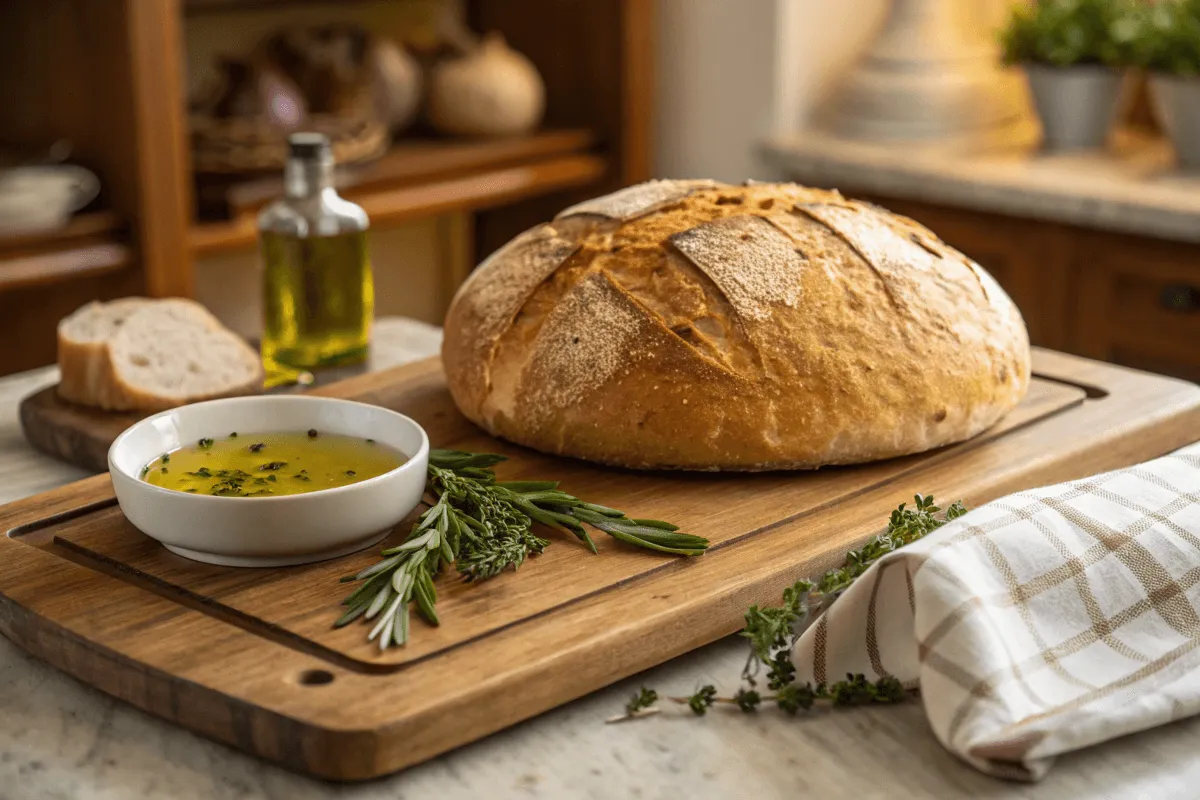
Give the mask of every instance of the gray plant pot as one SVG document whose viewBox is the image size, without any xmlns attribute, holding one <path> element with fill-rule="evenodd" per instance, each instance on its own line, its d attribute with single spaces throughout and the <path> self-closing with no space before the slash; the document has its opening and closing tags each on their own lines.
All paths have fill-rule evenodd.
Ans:
<svg viewBox="0 0 1200 800">
<path fill-rule="evenodd" d="M 1033 99 L 1043 130 L 1043 148 L 1046 152 L 1103 148 L 1121 104 L 1124 75 L 1113 69 L 1101 66 L 1081 66 L 1059 67 L 1031 64 L 1025 66 Z"/>
<path fill-rule="evenodd" d="M 1187 170 L 1200 170 L 1200 79 L 1156 74 L 1150 77 L 1152 106 L 1174 145 L 1180 167 Z"/>
</svg>

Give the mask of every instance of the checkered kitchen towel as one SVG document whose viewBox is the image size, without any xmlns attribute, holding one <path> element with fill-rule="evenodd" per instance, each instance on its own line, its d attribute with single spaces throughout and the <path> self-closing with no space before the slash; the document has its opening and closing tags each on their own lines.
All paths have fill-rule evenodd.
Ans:
<svg viewBox="0 0 1200 800">
<path fill-rule="evenodd" d="M 1200 712 L 1200 443 L 1148 463 L 1078 481 L 1011 495 L 970 512 L 920 541 L 884 557 L 866 573 L 798 641 L 793 654 L 800 680 L 833 681 L 849 672 L 896 677 L 908 685 L 918 684 L 932 729 L 943 745 L 981 770 L 1002 777 L 1035 780 L 1045 775 L 1056 755 Z"/>
</svg>

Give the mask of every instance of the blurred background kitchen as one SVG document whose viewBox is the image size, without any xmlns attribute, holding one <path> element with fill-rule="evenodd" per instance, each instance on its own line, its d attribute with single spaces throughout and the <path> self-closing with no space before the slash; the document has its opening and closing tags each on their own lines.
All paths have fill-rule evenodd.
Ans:
<svg viewBox="0 0 1200 800">
<path fill-rule="evenodd" d="M 1200 381 L 1200 172 L 1200 52 L 1200 0 L 1052 0 L 502 0 L 5 0 L 0 8 L 0 332 L 0 375 L 54 362 L 57 320 L 86 301 L 133 294 L 194 296 L 247 338 L 259 333 L 261 296 L 256 213 L 280 193 L 287 132 L 319 129 L 333 140 L 340 192 L 369 213 L 378 315 L 403 315 L 438 324 L 452 294 L 477 261 L 517 233 L 572 202 L 652 177 L 791 179 L 874 200 L 924 223 L 990 270 L 1020 305 L 1036 344 Z"/>
</svg>

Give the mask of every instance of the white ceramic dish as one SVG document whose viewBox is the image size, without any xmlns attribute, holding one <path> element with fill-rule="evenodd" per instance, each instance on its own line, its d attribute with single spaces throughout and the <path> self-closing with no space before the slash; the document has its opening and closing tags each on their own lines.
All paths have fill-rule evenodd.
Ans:
<svg viewBox="0 0 1200 800">
<path fill-rule="evenodd" d="M 418 505 L 424 490 L 429 453 L 428 435 L 410 418 L 377 406 L 328 398 L 292 396 L 259 396 L 216 400 L 188 405 L 151 416 L 124 431 L 109 449 L 108 460 L 114 490 L 123 513 L 135 527 L 181 556 L 218 565 L 248 567 L 285 566 L 334 558 L 375 544 Z M 202 439 L 237 431 L 247 434 L 312 429 L 330 433 L 370 438 L 403 452 L 410 459 L 393 471 L 355 484 L 303 494 L 260 498 L 224 497 L 183 493 L 147 483 L 139 478 L 142 468 L 157 456 Z"/>
<path fill-rule="evenodd" d="M 88 204 L 97 196 L 100 186 L 96 176 L 84 168 L 72 165 L 19 167 L 0 171 L 0 234 L 9 235 L 26 234 L 62 228 L 70 221 L 71 214 Z"/>
</svg>

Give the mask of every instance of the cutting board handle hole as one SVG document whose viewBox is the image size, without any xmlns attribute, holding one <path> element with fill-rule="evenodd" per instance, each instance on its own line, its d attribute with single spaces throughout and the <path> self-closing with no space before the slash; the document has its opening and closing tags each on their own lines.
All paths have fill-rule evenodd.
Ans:
<svg viewBox="0 0 1200 800">
<path fill-rule="evenodd" d="M 313 669 L 302 672 L 299 677 L 299 682 L 305 686 L 320 686 L 327 685 L 333 682 L 335 677 L 332 673 L 326 670 L 318 669 Z"/>
</svg>

